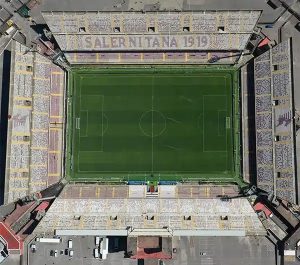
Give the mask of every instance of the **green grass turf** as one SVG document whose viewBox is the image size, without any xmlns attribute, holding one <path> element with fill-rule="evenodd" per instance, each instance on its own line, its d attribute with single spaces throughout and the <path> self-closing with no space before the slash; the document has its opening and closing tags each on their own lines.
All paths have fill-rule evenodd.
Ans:
<svg viewBox="0 0 300 265">
<path fill-rule="evenodd" d="M 70 94 L 72 102 L 68 124 L 70 132 L 70 177 L 74 180 L 131 179 L 147 179 L 174 180 L 179 178 L 192 177 L 199 179 L 229 181 L 233 181 L 235 167 L 234 163 L 233 112 L 233 75 L 231 71 L 223 71 L 192 69 L 173 70 L 133 69 L 127 70 L 113 69 L 107 70 L 99 68 L 87 70 L 74 70 L 70 84 Z"/>
</svg>

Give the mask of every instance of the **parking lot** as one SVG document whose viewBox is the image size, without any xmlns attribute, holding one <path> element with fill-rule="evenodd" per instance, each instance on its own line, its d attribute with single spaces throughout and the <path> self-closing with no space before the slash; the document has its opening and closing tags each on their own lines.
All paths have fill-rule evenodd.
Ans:
<svg viewBox="0 0 300 265">
<path fill-rule="evenodd" d="M 89 264 L 87 265 L 106 264 L 123 264 L 125 265 L 136 264 L 136 261 L 128 259 L 124 259 L 124 251 L 119 251 L 114 253 L 110 253 L 105 261 L 94 257 L 94 250 L 96 247 L 95 240 L 95 236 L 73 236 L 71 237 L 61 237 L 61 243 L 45 243 L 39 242 L 34 240 L 29 246 L 28 253 L 28 264 L 33 265 L 62 265 L 62 264 L 66 265 L 70 264 L 75 265 Z M 72 245 L 73 255 L 72 258 L 69 254 L 70 250 L 68 247 L 68 241 L 72 238 Z M 33 243 L 37 247 L 34 253 L 30 247 Z M 55 250 L 57 250 L 57 257 L 54 256 Z"/>
<path fill-rule="evenodd" d="M 176 249 L 171 260 L 164 260 L 159 264 L 170 265 L 218 265 L 259 264 L 270 265 L 275 264 L 275 250 L 274 246 L 268 239 L 261 237 L 174 237 L 172 245 Z M 135 265 L 139 264 L 137 260 L 124 258 L 124 249 L 121 242 L 118 250 L 114 249 L 113 239 L 110 238 L 109 253 L 106 260 L 103 260 L 94 258 L 95 236 L 73 236 L 71 237 L 62 237 L 61 243 L 43 243 L 32 241 L 36 246 L 36 251 L 34 254 L 29 247 L 29 260 L 27 264 L 34 265 L 91 265 L 101 264 L 106 265 Z M 71 238 L 73 242 L 73 246 L 74 256 L 65 255 L 65 251 L 68 247 L 68 242 Z M 57 250 L 57 257 L 50 256 L 51 250 Z"/>
</svg>

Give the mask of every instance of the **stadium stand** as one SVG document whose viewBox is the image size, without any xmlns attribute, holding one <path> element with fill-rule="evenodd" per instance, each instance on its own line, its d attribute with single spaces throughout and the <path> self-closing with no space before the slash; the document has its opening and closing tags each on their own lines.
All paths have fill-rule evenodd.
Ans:
<svg viewBox="0 0 300 265">
<path fill-rule="evenodd" d="M 291 71 L 290 44 L 290 39 L 278 45 L 271 50 L 263 54 L 255 59 L 255 100 L 256 122 L 257 174 L 257 181 L 258 187 L 269 192 L 274 192 L 277 196 L 292 202 L 296 203 L 295 167 L 294 140 L 294 130 Z"/>
<path fill-rule="evenodd" d="M 147 185 L 118 185 L 110 186 L 106 185 L 76 184 L 67 184 L 64 189 L 60 196 L 62 198 L 67 198 L 71 197 L 75 199 L 84 198 L 82 199 L 101 198 L 144 198 L 147 191 L 146 192 Z M 221 195 L 236 196 L 240 193 L 237 186 L 231 185 L 222 186 L 214 185 L 190 185 L 187 184 L 183 185 L 158 185 L 158 197 L 163 198 L 167 197 L 170 198 L 184 198 L 188 199 L 199 198 L 215 198 Z"/>
<path fill-rule="evenodd" d="M 65 55 L 68 61 L 72 64 L 100 64 L 98 63 L 107 64 L 109 63 L 114 64 L 147 64 L 151 63 L 162 64 L 175 64 L 179 63 L 200 64 L 207 64 L 208 60 L 213 57 L 217 57 L 221 59 L 219 59 L 218 63 L 223 64 L 234 64 L 238 59 L 241 53 L 239 52 L 222 53 L 218 52 L 134 52 L 130 53 L 126 52 L 122 53 L 101 52 L 95 53 L 83 53 L 78 52 L 74 53 L 66 53 Z"/>
<path fill-rule="evenodd" d="M 219 57 L 218 64 L 233 64 L 237 61 L 249 40 L 260 15 L 260 11 L 220 11 L 216 12 L 210 11 L 198 11 L 196 12 L 148 12 L 144 13 L 134 12 L 88 12 L 84 13 L 68 12 L 44 12 L 43 15 L 59 46 L 71 64 L 98 63 L 158 63 L 207 63 L 210 58 Z M 155 54 L 146 53 L 151 51 Z M 201 52 L 194 51 L 201 50 Z"/>
<path fill-rule="evenodd" d="M 14 41 L 13 60 L 11 72 L 11 86 L 9 111 L 8 144 L 7 166 L 6 177 L 7 181 L 5 194 L 6 194 L 5 202 L 11 202 L 30 193 L 40 191 L 50 185 L 57 182 L 61 176 L 61 163 L 63 131 L 63 100 L 64 72 L 58 67 L 42 56 L 34 52 L 28 52 L 27 48 Z"/>
<path fill-rule="evenodd" d="M 175 186 L 167 187 L 169 195 L 156 198 L 147 198 L 145 194 L 140 192 L 145 186 L 101 186 L 69 184 L 64 189 L 60 195 L 54 202 L 45 216 L 39 224 L 35 232 L 48 232 L 67 229 L 81 230 L 88 229 L 111 229 L 120 233 L 126 233 L 136 229 L 142 229 L 153 228 L 160 229 L 167 224 L 174 235 L 181 233 L 188 233 L 192 230 L 196 233 L 205 233 L 205 231 L 210 231 L 210 233 L 230 234 L 236 231 L 246 235 L 264 235 L 265 231 L 247 199 L 243 198 L 239 198 L 228 201 L 222 201 L 217 198 L 198 198 L 197 193 L 199 188 L 209 188 L 210 186 L 201 187 L 197 186 L 182 185 L 180 188 Z M 234 192 L 231 186 L 224 187 L 223 192 Z M 170 190 L 184 188 L 187 192 L 180 191 L 172 193 Z M 191 192 L 195 188 L 195 196 L 187 198 L 184 196 L 190 196 Z M 216 188 L 219 193 L 221 187 L 211 187 L 212 189 Z M 136 192 L 132 191 L 135 187 Z M 131 230 L 127 229 L 131 226 Z M 190 218 L 183 218 L 186 216 Z"/>
</svg>

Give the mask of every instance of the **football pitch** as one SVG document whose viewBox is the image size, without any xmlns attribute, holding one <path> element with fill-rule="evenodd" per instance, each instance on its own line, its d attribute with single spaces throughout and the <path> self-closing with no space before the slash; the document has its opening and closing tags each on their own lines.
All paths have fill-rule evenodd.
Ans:
<svg viewBox="0 0 300 265">
<path fill-rule="evenodd" d="M 193 179 L 214 181 L 233 181 L 236 171 L 234 147 L 234 116 L 234 84 L 235 72 L 231 70 L 213 70 L 197 68 L 141 68 L 78 68 L 73 70 L 69 80 L 68 96 L 67 159 L 67 171 L 70 179 L 83 181 L 106 180 L 168 180 Z"/>
</svg>

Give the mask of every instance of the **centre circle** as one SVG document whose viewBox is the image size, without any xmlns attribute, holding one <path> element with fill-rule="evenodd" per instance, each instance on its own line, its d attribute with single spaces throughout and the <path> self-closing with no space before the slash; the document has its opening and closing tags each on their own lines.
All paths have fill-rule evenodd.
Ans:
<svg viewBox="0 0 300 265">
<path fill-rule="evenodd" d="M 139 125 L 140 129 L 145 136 L 152 137 L 156 137 L 160 135 L 165 131 L 166 127 L 166 119 L 164 115 L 160 112 L 155 110 L 150 110 L 143 113 L 140 119 Z"/>
</svg>

